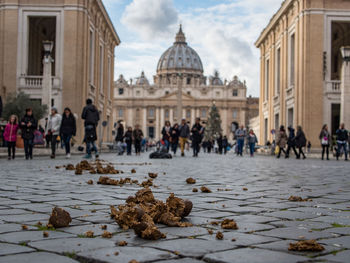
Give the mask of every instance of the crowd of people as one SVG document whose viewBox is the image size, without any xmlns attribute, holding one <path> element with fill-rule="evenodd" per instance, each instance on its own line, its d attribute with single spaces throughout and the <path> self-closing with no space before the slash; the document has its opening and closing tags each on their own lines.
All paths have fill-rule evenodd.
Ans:
<svg viewBox="0 0 350 263">
<path fill-rule="evenodd" d="M 35 117 L 31 108 L 26 109 L 23 117 L 19 120 L 17 116 L 11 115 L 2 135 L 8 148 L 8 160 L 15 159 L 17 135 L 19 130 L 21 131 L 26 159 L 33 159 L 33 145 L 38 144 L 44 144 L 45 139 L 47 148 L 51 147 L 51 158 L 56 158 L 56 150 L 60 141 L 65 150 L 66 158 L 71 158 L 71 142 L 76 133 L 76 118 L 67 106 L 61 116 L 57 108 L 53 107 L 45 123 L 45 128 L 41 127 Z M 191 128 L 190 123 L 183 119 L 180 124 L 176 123 L 173 125 L 167 120 L 161 130 L 161 140 L 155 144 L 166 152 L 172 152 L 175 156 L 180 147 L 181 156 L 185 156 L 185 149 L 192 147 L 193 157 L 197 157 L 201 149 L 206 153 L 226 154 L 233 147 L 237 156 L 244 156 L 244 145 L 252 158 L 258 142 L 257 137 L 252 129 L 247 130 L 244 126 L 238 127 L 234 133 L 235 145 L 230 144 L 226 135 L 218 134 L 214 137 L 205 136 L 205 122 L 201 122 L 200 118 L 196 118 L 195 122 Z M 288 159 L 292 150 L 297 159 L 307 159 L 303 148 L 311 149 L 311 143 L 307 141 L 305 134 L 301 126 L 297 126 L 296 132 L 291 125 L 287 130 L 281 125 L 275 136 L 274 146 L 273 150 L 278 159 L 283 154 Z M 131 155 L 133 146 L 135 154 L 139 156 L 142 151 L 146 151 L 151 146 L 151 142 L 145 137 L 139 125 L 128 127 L 125 131 L 122 121 L 118 121 L 115 138 L 118 154 L 124 154 Z M 87 99 L 86 104 L 82 112 L 81 116 L 84 121 L 84 137 L 83 142 L 86 146 L 86 159 L 92 158 L 92 152 L 96 158 L 100 155 L 96 144 L 97 136 L 96 129 L 100 119 L 98 110 L 91 99 Z M 337 161 L 343 154 L 348 161 L 349 132 L 345 129 L 345 125 L 341 123 L 333 141 L 327 125 L 322 126 L 319 138 L 322 149 L 321 160 L 329 160 L 329 150 L 332 145 L 335 149 Z"/>
<path fill-rule="evenodd" d="M 197 157 L 201 149 L 206 153 L 210 153 L 214 152 L 220 154 L 225 154 L 234 146 L 230 144 L 226 135 L 219 134 L 214 138 L 206 138 L 205 133 L 205 122 L 201 122 L 200 118 L 196 118 L 195 122 L 191 128 L 186 119 L 182 119 L 180 124 L 176 123 L 173 125 L 167 120 L 161 130 L 161 139 L 156 144 L 158 148 L 162 148 L 166 152 L 172 152 L 175 156 L 179 148 L 182 157 L 185 156 L 185 150 L 191 147 L 193 151 L 193 157 Z M 128 126 L 125 132 L 122 121 L 118 121 L 116 129 L 116 138 L 118 155 L 122 155 L 126 151 L 127 156 L 132 154 L 132 145 L 134 145 L 136 154 L 138 154 L 140 149 L 147 149 L 150 145 L 149 141 L 145 137 L 137 124 L 134 129 Z M 243 149 L 245 142 L 250 151 L 250 154 L 253 158 L 257 141 L 257 137 L 252 129 L 247 133 L 245 128 L 242 126 L 236 130 L 235 135 L 237 142 L 236 152 L 238 156 L 243 156 Z"/>
<path fill-rule="evenodd" d="M 275 147 L 275 153 L 278 159 L 283 151 L 286 159 L 289 158 L 292 149 L 297 159 L 301 158 L 306 159 L 305 154 L 303 150 L 306 146 L 309 150 L 311 147 L 311 143 L 307 141 L 305 134 L 301 126 L 297 126 L 296 133 L 292 126 L 288 126 L 288 135 L 285 126 L 281 125 L 279 130 L 276 134 Z M 333 141 L 329 131 L 328 130 L 328 125 L 324 124 L 319 135 L 320 144 L 322 148 L 321 159 L 324 160 L 326 154 L 326 160 L 329 160 L 329 150 L 332 145 L 335 150 L 335 154 L 337 161 L 344 154 L 346 162 L 348 159 L 348 146 L 347 146 L 350 142 L 349 131 L 346 130 L 344 124 L 341 124 L 339 128 L 336 132 Z"/>
</svg>

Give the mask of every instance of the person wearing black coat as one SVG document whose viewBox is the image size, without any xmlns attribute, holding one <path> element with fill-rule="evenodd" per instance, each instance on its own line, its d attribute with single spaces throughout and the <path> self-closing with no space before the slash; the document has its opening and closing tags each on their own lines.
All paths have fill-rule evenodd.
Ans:
<svg viewBox="0 0 350 263">
<path fill-rule="evenodd" d="M 293 126 L 289 126 L 288 128 L 289 134 L 287 142 L 287 147 L 285 159 L 289 158 L 289 154 L 291 149 L 293 150 L 297 158 L 300 155 L 298 154 L 296 149 L 295 134 L 295 130 L 291 127 Z"/>
<path fill-rule="evenodd" d="M 295 139 L 296 146 L 299 150 L 299 152 L 297 158 L 298 159 L 300 159 L 301 155 L 303 156 L 303 159 L 306 159 L 306 157 L 302 149 L 302 148 L 306 146 L 306 141 L 307 141 L 304 133 L 301 126 L 298 126 L 297 129 L 297 133 Z"/>
<path fill-rule="evenodd" d="M 198 154 L 200 149 L 200 145 L 202 138 L 203 128 L 201 124 L 200 123 L 200 118 L 196 118 L 196 121 L 191 130 L 192 134 L 192 141 L 193 153 L 193 157 L 198 157 Z"/>
<path fill-rule="evenodd" d="M 228 140 L 226 136 L 224 136 L 222 142 L 222 147 L 225 155 L 226 153 L 227 155 Z"/>
<path fill-rule="evenodd" d="M 345 128 L 345 124 L 343 122 L 340 126 L 340 127 L 336 132 L 337 148 L 337 152 L 336 157 L 338 161 L 339 159 L 340 153 L 342 149 L 344 150 L 345 160 L 346 161 L 348 160 L 347 149 L 347 144 L 349 137 L 348 132 Z"/>
<path fill-rule="evenodd" d="M 33 115 L 33 112 L 31 108 L 27 108 L 24 116 L 21 120 L 20 122 L 20 126 L 22 131 L 22 137 L 24 142 L 25 156 L 26 160 L 34 158 L 33 157 L 33 147 L 34 133 L 37 128 L 37 122 Z"/>
<path fill-rule="evenodd" d="M 87 104 L 84 108 L 82 114 L 82 119 L 84 120 L 85 132 L 84 140 L 86 143 L 86 154 L 85 158 L 87 159 L 91 158 L 91 151 L 93 150 L 95 151 L 95 155 L 96 159 L 99 156 L 97 147 L 95 143 L 97 139 L 97 137 L 96 128 L 100 119 L 98 110 L 97 110 L 96 106 L 92 104 L 92 100 L 87 98 L 86 103 Z"/>
<path fill-rule="evenodd" d="M 218 138 L 217 139 L 218 149 L 218 153 L 221 154 L 222 154 L 223 146 L 223 138 L 221 134 L 220 134 Z"/>
<path fill-rule="evenodd" d="M 176 152 L 178 147 L 180 131 L 179 130 L 179 126 L 176 122 L 176 125 L 175 123 L 171 130 L 171 148 L 174 154 L 175 156 L 176 154 Z"/>
<path fill-rule="evenodd" d="M 66 107 L 64 110 L 64 113 L 62 117 L 61 125 L 60 129 L 61 139 L 63 140 L 66 152 L 66 158 L 70 158 L 70 143 L 72 136 L 76 136 L 76 120 L 70 109 L 71 108 Z"/>
<path fill-rule="evenodd" d="M 124 136 L 125 142 L 127 145 L 127 155 L 131 155 L 132 148 L 133 136 L 133 132 L 132 127 L 128 127 L 128 128 Z"/>
<path fill-rule="evenodd" d="M 124 127 L 122 123 L 120 122 L 122 121 L 118 121 L 117 128 L 117 132 L 116 139 L 115 137 L 116 142 L 121 142 L 123 141 L 124 131 Z"/>
</svg>

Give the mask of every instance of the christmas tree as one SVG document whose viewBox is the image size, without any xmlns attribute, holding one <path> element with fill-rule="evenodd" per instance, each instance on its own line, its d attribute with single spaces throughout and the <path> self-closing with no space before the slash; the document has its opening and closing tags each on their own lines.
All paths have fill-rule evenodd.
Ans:
<svg viewBox="0 0 350 263">
<path fill-rule="evenodd" d="M 204 135 L 205 140 L 212 140 L 218 138 L 218 137 L 222 132 L 221 124 L 221 120 L 219 112 L 216 106 L 213 104 L 210 111 L 205 131 L 205 137 Z"/>
</svg>

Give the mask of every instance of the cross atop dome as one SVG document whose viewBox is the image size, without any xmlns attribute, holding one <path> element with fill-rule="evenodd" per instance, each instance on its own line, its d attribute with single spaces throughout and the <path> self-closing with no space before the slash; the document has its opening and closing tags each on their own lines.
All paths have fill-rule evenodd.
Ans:
<svg viewBox="0 0 350 263">
<path fill-rule="evenodd" d="M 185 43 L 186 45 L 186 39 L 184 34 L 182 30 L 182 24 L 180 24 L 179 30 L 177 34 L 176 33 L 175 43 Z"/>
</svg>

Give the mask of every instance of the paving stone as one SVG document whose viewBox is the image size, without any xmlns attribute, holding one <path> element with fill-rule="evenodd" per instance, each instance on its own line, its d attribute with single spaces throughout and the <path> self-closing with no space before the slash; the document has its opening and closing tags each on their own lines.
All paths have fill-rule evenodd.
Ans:
<svg viewBox="0 0 350 263">
<path fill-rule="evenodd" d="M 11 232 L 21 231 L 22 229 L 22 228 L 21 224 L 11 224 L 5 223 L 0 225 L 0 234 L 4 233 Z M 38 228 L 28 225 L 27 224 L 28 230 L 35 230 Z"/>
<path fill-rule="evenodd" d="M 203 239 L 216 241 L 218 245 L 222 242 L 227 242 L 234 245 L 239 246 L 248 246 L 256 244 L 260 244 L 279 240 L 279 239 L 272 237 L 261 236 L 253 234 L 249 234 L 241 233 L 234 231 L 229 231 L 223 232 L 224 238 L 223 236 L 223 240 L 218 240 L 216 239 L 216 235 L 217 231 L 213 231 L 215 232 L 211 235 L 202 236 L 199 238 Z M 233 243 L 232 239 L 236 239 Z"/>
<path fill-rule="evenodd" d="M 257 234 L 266 236 L 270 236 L 280 238 L 289 239 L 293 239 L 297 240 L 302 239 L 311 239 L 330 238 L 335 237 L 334 234 L 327 231 L 315 231 L 309 232 L 308 228 L 300 227 L 298 228 L 292 227 L 288 228 L 278 228 L 266 231 L 262 231 L 257 233 Z M 304 237 L 305 238 L 300 238 L 300 237 Z"/>
<path fill-rule="evenodd" d="M 38 214 L 34 214 L 16 215 L 4 215 L 0 216 L 0 220 L 2 220 L 8 222 L 24 223 L 30 221 L 48 221 L 49 217 L 50 216 L 46 214 L 42 214 L 36 213 Z"/>
<path fill-rule="evenodd" d="M 152 247 L 178 253 L 183 256 L 187 256 L 198 257 L 203 255 L 207 253 L 226 250 L 235 248 L 236 246 L 227 242 L 222 242 L 220 245 L 217 241 L 213 241 L 198 239 L 176 239 L 174 240 L 156 241 L 145 244 L 142 246 L 148 247 Z"/>
<path fill-rule="evenodd" d="M 157 261 L 157 263 L 202 263 L 205 261 L 201 261 L 193 258 L 181 258 L 181 259 L 165 260 Z"/>
<path fill-rule="evenodd" d="M 327 255 L 327 256 L 318 257 L 317 259 L 322 260 L 336 262 L 348 263 L 349 262 L 350 254 L 350 250 L 344 250 L 346 251 L 341 251 L 337 253 Z"/>
<path fill-rule="evenodd" d="M 78 263 L 78 261 L 76 261 L 70 258 L 51 253 L 43 252 L 36 252 L 32 253 L 27 253 L 16 255 L 12 255 L 1 257 L 0 258 L 0 263 L 29 263 L 38 262 L 63 263 Z"/>
<path fill-rule="evenodd" d="M 0 243 L 0 256 L 8 255 L 12 254 L 16 254 L 20 253 L 36 251 L 34 249 L 24 246 L 17 245 L 4 243 Z"/>
<path fill-rule="evenodd" d="M 345 248 L 350 249 L 350 236 L 343 236 L 335 238 L 334 238 L 322 240 L 322 242 L 331 246 Z"/>
<path fill-rule="evenodd" d="M 175 257 L 175 255 L 168 252 L 155 249 L 151 248 L 141 247 L 113 247 L 111 248 L 106 248 L 93 251 L 86 251 L 78 253 L 78 256 L 89 259 L 103 260 L 101 261 L 105 262 L 109 262 L 113 263 L 118 262 L 128 262 L 134 259 L 140 262 L 147 262 L 164 259 L 169 259 Z M 113 254 L 116 252 L 120 253 L 117 255 Z"/>
<path fill-rule="evenodd" d="M 233 263 L 237 262 L 238 263 L 244 262 L 255 263 L 278 262 L 289 263 L 293 263 L 301 261 L 308 259 L 307 258 L 300 256 L 284 253 L 266 250 L 259 249 L 245 248 L 241 248 L 243 249 L 238 249 L 225 251 L 216 253 L 208 254 L 203 259 L 208 262 Z"/>
<path fill-rule="evenodd" d="M 70 233 L 78 235 L 83 234 L 88 231 L 93 231 L 95 236 L 100 235 L 105 231 L 101 229 L 101 226 L 106 224 L 87 224 L 84 225 L 74 226 L 62 228 L 59 230 L 68 233 Z M 120 232 L 122 231 L 120 227 L 116 225 L 107 224 L 107 228 L 106 230 L 110 232 L 113 233 Z"/>
<path fill-rule="evenodd" d="M 66 252 L 71 253 L 77 253 L 81 251 L 93 250 L 96 249 L 110 247 L 115 247 L 115 243 L 107 239 L 95 238 L 63 238 L 59 239 L 55 239 L 38 241 L 31 242 L 27 244 L 32 247 L 43 250 L 54 252 L 62 253 Z"/>
<path fill-rule="evenodd" d="M 60 238 L 69 237 L 73 237 L 74 235 L 57 231 L 46 231 L 50 234 L 49 235 L 48 237 L 43 237 L 43 231 L 23 230 L 19 232 L 14 232 L 3 234 L 0 235 L 0 240 L 4 242 L 17 243 L 34 241 L 41 240 L 46 240 Z"/>
</svg>

